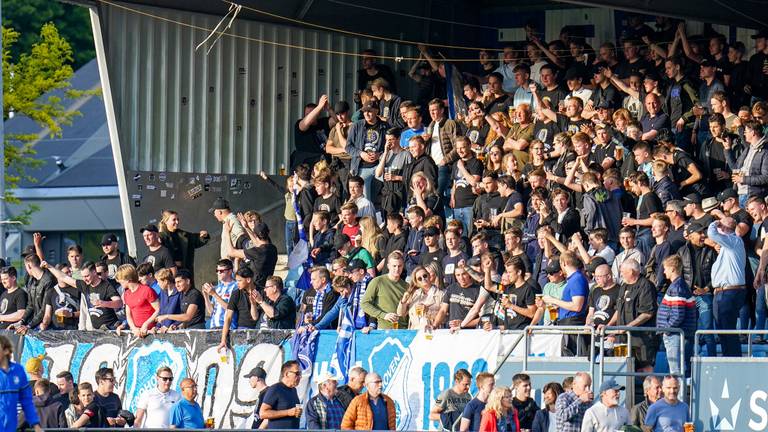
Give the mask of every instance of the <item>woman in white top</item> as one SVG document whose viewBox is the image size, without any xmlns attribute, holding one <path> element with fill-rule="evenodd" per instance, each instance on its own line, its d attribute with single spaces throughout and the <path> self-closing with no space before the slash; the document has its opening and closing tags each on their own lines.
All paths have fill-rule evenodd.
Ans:
<svg viewBox="0 0 768 432">
<path fill-rule="evenodd" d="M 436 316 L 443 298 L 443 291 L 439 289 L 432 283 L 432 279 L 427 269 L 423 266 L 416 266 L 412 273 L 412 277 L 409 288 L 398 305 L 397 312 L 399 316 L 409 315 L 409 329 L 422 330 L 433 327 L 433 322 Z"/>
</svg>

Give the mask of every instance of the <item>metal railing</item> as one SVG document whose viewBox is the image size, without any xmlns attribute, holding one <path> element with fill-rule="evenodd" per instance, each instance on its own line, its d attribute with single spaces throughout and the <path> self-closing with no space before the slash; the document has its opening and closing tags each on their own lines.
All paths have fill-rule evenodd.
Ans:
<svg viewBox="0 0 768 432">
<path fill-rule="evenodd" d="M 525 330 L 523 368 L 522 372 L 531 375 L 563 375 L 565 376 L 572 375 L 572 372 L 564 371 L 533 371 L 529 369 L 528 364 L 530 353 L 530 342 L 531 338 L 535 333 L 544 334 L 578 335 L 590 335 L 590 353 L 588 358 L 590 375 L 594 377 L 595 366 L 594 357 L 595 328 L 584 326 L 528 326 Z M 577 339 L 577 348 L 579 343 Z"/>
<path fill-rule="evenodd" d="M 699 348 L 699 336 L 708 335 L 736 335 L 740 336 L 744 335 L 748 336 L 747 349 L 747 356 L 752 357 L 753 344 L 752 339 L 752 335 L 761 335 L 768 336 L 768 330 L 696 330 L 694 338 L 694 356 L 698 356 Z"/>
</svg>

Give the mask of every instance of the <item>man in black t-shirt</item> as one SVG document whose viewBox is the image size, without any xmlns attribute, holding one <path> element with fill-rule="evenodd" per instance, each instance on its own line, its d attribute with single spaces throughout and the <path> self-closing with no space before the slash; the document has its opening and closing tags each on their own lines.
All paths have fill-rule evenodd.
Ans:
<svg viewBox="0 0 768 432">
<path fill-rule="evenodd" d="M 449 287 L 447 289 L 445 294 L 437 316 L 436 321 L 439 325 L 447 319 L 449 327 L 454 330 L 459 329 L 461 323 L 472 308 L 476 301 L 480 293 L 480 287 L 474 281 L 467 270 L 466 266 L 461 265 L 456 268 L 454 272 L 454 276 L 457 282 Z M 465 328 L 476 328 L 480 318 L 475 318 L 466 324 Z"/>
<path fill-rule="evenodd" d="M 523 261 L 520 257 L 513 257 L 505 262 L 505 269 L 510 282 L 505 288 L 498 310 L 494 315 L 502 320 L 496 320 L 508 330 L 516 330 L 523 329 L 531 323 L 537 309 L 535 305 L 535 293 L 530 281 L 525 279 L 525 274 L 526 270 Z"/>
<path fill-rule="evenodd" d="M 142 261 L 151 264 L 156 272 L 165 267 L 175 274 L 177 269 L 176 264 L 171 253 L 161 242 L 157 226 L 153 224 L 149 224 L 139 230 L 149 251 Z"/>
<path fill-rule="evenodd" d="M 252 243 L 252 247 L 245 249 L 234 249 L 234 247 L 228 239 L 228 225 L 225 225 L 225 235 L 223 238 L 227 252 L 227 254 L 230 258 L 244 260 L 253 272 L 253 281 L 258 289 L 263 289 L 266 279 L 273 274 L 277 262 L 278 254 L 276 246 L 271 243 L 269 227 L 264 223 L 259 221 L 252 230 L 247 225 L 243 225 L 246 233 L 250 238 Z"/>
<path fill-rule="evenodd" d="M 103 410 L 107 422 L 110 427 L 124 427 L 127 420 L 117 415 L 122 409 L 122 403 L 120 397 L 114 393 L 115 383 L 115 375 L 111 368 L 103 367 L 96 371 L 95 378 L 97 385 L 96 391 L 94 395 L 94 403 Z"/>
<path fill-rule="evenodd" d="M 260 418 L 268 421 L 266 429 L 279 429 L 286 430 L 299 428 L 299 422 L 303 409 L 302 409 L 296 388 L 300 383 L 302 375 L 301 369 L 298 361 L 292 360 L 284 363 L 281 368 L 281 377 L 279 382 L 269 387 L 268 388 L 261 402 L 259 413 Z"/>
<path fill-rule="evenodd" d="M 465 137 L 457 137 L 455 141 L 455 147 L 459 159 L 453 166 L 451 176 L 453 183 L 451 190 L 451 196 L 450 205 L 453 209 L 454 218 L 462 222 L 464 233 L 469 233 L 472 227 L 472 209 L 477 196 L 472 189 L 480 183 L 483 170 L 483 165 L 475 156 L 471 148 L 471 144 L 469 139 Z"/>
<path fill-rule="evenodd" d="M 618 285 L 614 281 L 611 269 L 607 264 L 602 264 L 595 269 L 594 278 L 596 285 L 590 292 L 588 299 L 589 308 L 586 323 L 589 326 L 597 327 L 601 325 L 608 326 L 616 310 L 616 304 L 619 293 Z"/>
<path fill-rule="evenodd" d="M 101 244 L 104 255 L 101 256 L 100 261 L 105 262 L 108 267 L 108 277 L 114 280 L 114 276 L 120 266 L 124 264 L 130 264 L 136 266 L 135 260 L 130 256 L 124 253 L 119 250 L 119 245 L 117 236 L 112 233 L 107 233 L 102 238 Z"/>
<path fill-rule="evenodd" d="M 236 273 L 235 277 L 237 284 L 237 289 L 232 291 L 225 314 L 221 337 L 221 341 L 217 349 L 219 351 L 226 348 L 232 320 L 236 319 L 236 328 L 251 329 L 256 328 L 261 314 L 255 300 L 259 295 L 256 288 L 253 283 L 254 279 L 254 272 L 248 267 L 241 267 Z"/>
<path fill-rule="evenodd" d="M 166 320 L 178 321 L 179 328 L 190 329 L 205 329 L 205 308 L 204 299 L 201 293 L 197 289 L 192 286 L 192 274 L 186 269 L 177 270 L 175 277 L 175 284 L 176 288 L 182 295 L 179 314 L 157 315 L 156 322 L 160 323 Z M 175 329 L 175 324 L 171 329 Z"/>
<path fill-rule="evenodd" d="M 89 261 L 82 265 L 81 270 L 82 280 L 76 280 L 57 269 L 49 266 L 46 262 L 41 263 L 41 267 L 48 270 L 62 283 L 78 289 L 81 294 L 81 313 L 87 308 L 88 312 L 87 316 L 80 315 L 80 329 L 114 329 L 119 323 L 115 310 L 123 308 L 122 299 L 114 287 L 108 282 L 102 280 L 97 273 L 95 263 Z"/>
<path fill-rule="evenodd" d="M 0 279 L 4 289 L 0 297 L 0 328 L 6 329 L 21 321 L 25 313 L 28 301 L 28 294 L 17 285 L 17 274 L 16 270 L 13 266 L 5 267 L 0 270 Z"/>
<path fill-rule="evenodd" d="M 290 157 L 290 169 L 292 173 L 297 166 L 306 163 L 311 166 L 325 157 L 324 147 L 328 140 L 330 129 L 333 125 L 329 117 L 320 117 L 324 110 L 329 110 L 328 99 L 327 95 L 322 95 L 319 99 L 317 104 L 311 103 L 307 104 L 304 108 L 304 116 L 294 124 L 294 140 L 295 148 Z"/>
</svg>

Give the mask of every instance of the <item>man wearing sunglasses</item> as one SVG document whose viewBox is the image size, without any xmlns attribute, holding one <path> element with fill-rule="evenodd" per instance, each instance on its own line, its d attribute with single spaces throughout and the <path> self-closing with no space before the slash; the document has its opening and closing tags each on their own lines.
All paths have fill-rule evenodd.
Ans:
<svg viewBox="0 0 768 432">
<path fill-rule="evenodd" d="M 114 393 L 115 383 L 115 377 L 113 369 L 104 367 L 97 370 L 95 377 L 97 387 L 94 396 L 94 400 L 95 404 L 103 409 L 107 422 L 110 427 L 122 427 L 126 425 L 126 420 L 118 415 L 122 408 L 122 403 L 120 397 Z"/>
<path fill-rule="evenodd" d="M 216 267 L 217 284 L 205 283 L 202 287 L 206 309 L 211 318 L 209 328 L 222 328 L 224 322 L 229 300 L 233 291 L 237 289 L 237 284 L 233 275 L 233 264 L 231 260 L 227 259 L 218 260 Z M 231 327 L 236 329 L 236 322 L 233 322 Z"/>
<path fill-rule="evenodd" d="M 281 368 L 281 377 L 279 382 L 269 387 L 261 401 L 261 405 L 259 411 L 259 417 L 267 422 L 266 427 L 263 423 L 259 428 L 287 430 L 299 428 L 299 422 L 303 409 L 296 388 L 300 383 L 302 375 L 301 369 L 299 364 L 295 359 L 284 363 Z"/>
<path fill-rule="evenodd" d="M 174 404 L 180 400 L 181 396 L 178 392 L 172 389 L 174 379 L 172 370 L 167 366 L 163 366 L 157 369 L 156 376 L 157 386 L 154 388 L 145 392 L 140 396 L 136 413 L 135 427 L 162 429 L 170 427 L 170 411 Z"/>
<path fill-rule="evenodd" d="M 205 423 L 201 406 L 195 400 L 198 394 L 196 382 L 190 378 L 186 378 L 182 380 L 180 385 L 182 398 L 176 403 L 172 407 L 170 411 L 170 429 L 204 429 Z"/>
</svg>

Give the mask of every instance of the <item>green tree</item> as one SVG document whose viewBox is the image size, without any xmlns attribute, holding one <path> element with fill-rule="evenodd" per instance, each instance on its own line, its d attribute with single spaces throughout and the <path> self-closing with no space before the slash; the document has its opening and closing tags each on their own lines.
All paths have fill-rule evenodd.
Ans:
<svg viewBox="0 0 768 432">
<path fill-rule="evenodd" d="M 88 9 L 84 7 L 53 0 L 2 0 L 3 26 L 12 28 L 20 33 L 18 39 L 10 51 L 15 58 L 22 53 L 29 52 L 34 44 L 38 41 L 41 28 L 45 24 L 51 22 L 55 24 L 63 38 L 69 42 L 73 51 L 73 66 L 76 70 L 95 57 L 95 50 L 92 35 Z"/>
<path fill-rule="evenodd" d="M 99 92 L 72 89 L 69 81 L 74 73 L 71 64 L 73 60 L 72 50 L 69 44 L 59 33 L 55 25 L 50 23 L 42 25 L 37 42 L 33 43 L 29 51 L 13 56 L 11 51 L 21 35 L 13 29 L 2 27 L 3 41 L 2 51 L 3 71 L 4 119 L 8 118 L 9 112 L 28 117 L 49 133 L 51 137 L 60 137 L 62 133 L 62 126 L 71 124 L 73 118 L 81 114 L 75 110 L 68 110 L 63 103 L 64 99 L 76 99 Z M 39 167 L 44 162 L 35 158 L 34 142 L 38 138 L 37 134 L 22 135 L 6 133 L 5 140 L 6 193 L 4 198 L 10 203 L 20 202 L 8 191 L 17 187 L 21 179 L 36 181 L 27 174 L 28 169 Z M 35 208 L 28 208 L 25 217 L 21 218 L 23 222 Z"/>
</svg>

